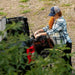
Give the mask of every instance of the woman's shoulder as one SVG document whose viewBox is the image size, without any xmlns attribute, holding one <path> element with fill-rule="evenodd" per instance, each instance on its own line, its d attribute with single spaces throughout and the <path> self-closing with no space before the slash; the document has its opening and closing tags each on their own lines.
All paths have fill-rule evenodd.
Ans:
<svg viewBox="0 0 75 75">
<path fill-rule="evenodd" d="M 58 18 L 57 22 L 62 23 L 66 23 L 66 22 L 63 16 L 59 18 Z"/>
</svg>

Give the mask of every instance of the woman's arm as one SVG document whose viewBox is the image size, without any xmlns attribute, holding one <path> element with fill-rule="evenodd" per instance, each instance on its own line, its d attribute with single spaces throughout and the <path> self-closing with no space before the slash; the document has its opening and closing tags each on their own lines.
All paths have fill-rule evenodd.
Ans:
<svg viewBox="0 0 75 75">
<path fill-rule="evenodd" d="M 35 37 L 36 38 L 43 35 L 50 35 L 54 33 L 59 32 L 63 29 L 64 25 L 63 22 L 61 23 L 57 23 L 57 26 L 53 29 L 45 31 L 47 32 L 37 34 Z"/>
</svg>

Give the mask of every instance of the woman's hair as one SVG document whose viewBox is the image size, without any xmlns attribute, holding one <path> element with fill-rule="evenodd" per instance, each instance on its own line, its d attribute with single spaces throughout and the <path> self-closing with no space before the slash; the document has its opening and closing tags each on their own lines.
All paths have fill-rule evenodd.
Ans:
<svg viewBox="0 0 75 75">
<path fill-rule="evenodd" d="M 54 17 L 52 16 L 49 21 L 49 29 L 53 29 L 52 28 L 54 21 Z"/>
<path fill-rule="evenodd" d="M 62 12 L 60 10 L 57 14 L 61 17 L 62 16 Z"/>
</svg>

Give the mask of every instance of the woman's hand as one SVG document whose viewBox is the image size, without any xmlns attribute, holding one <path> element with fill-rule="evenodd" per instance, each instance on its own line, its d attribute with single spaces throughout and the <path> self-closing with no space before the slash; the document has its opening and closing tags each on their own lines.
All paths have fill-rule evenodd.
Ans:
<svg viewBox="0 0 75 75">
<path fill-rule="evenodd" d="M 40 36 L 46 36 L 48 34 L 45 32 L 41 33 L 40 33 L 36 35 L 35 34 L 35 38 L 39 37 Z"/>
<path fill-rule="evenodd" d="M 35 37 L 39 32 L 37 30 L 34 34 Z"/>
<path fill-rule="evenodd" d="M 39 33 L 45 31 L 42 29 L 37 30 L 34 34 L 35 37 L 38 33 L 41 34 Z"/>
<path fill-rule="evenodd" d="M 36 36 L 35 34 L 35 38 L 39 37 L 40 35 L 41 37 L 41 34 L 37 34 Z"/>
</svg>

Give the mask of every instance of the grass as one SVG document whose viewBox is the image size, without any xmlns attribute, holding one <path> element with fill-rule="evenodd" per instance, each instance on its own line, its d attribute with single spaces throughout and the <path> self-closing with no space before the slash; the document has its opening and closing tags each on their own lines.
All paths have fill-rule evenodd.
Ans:
<svg viewBox="0 0 75 75">
<path fill-rule="evenodd" d="M 25 5 L 19 5 L 19 7 L 25 8 L 26 7 L 30 7 L 28 5 L 24 6 Z"/>
<path fill-rule="evenodd" d="M 32 10 L 29 9 L 27 10 L 25 10 L 21 12 L 23 14 L 28 13 Z"/>
<path fill-rule="evenodd" d="M 31 31 L 33 26 L 34 28 L 34 26 L 33 22 L 32 24 L 30 24 L 29 28 Z"/>
<path fill-rule="evenodd" d="M 57 0 L 38 0 L 41 1 L 59 1 Z"/>
<path fill-rule="evenodd" d="M 20 0 L 20 2 L 28 2 L 30 0 Z"/>
<path fill-rule="evenodd" d="M 30 27 L 34 27 L 34 26 L 33 22 L 31 25 L 30 23 Z"/>
<path fill-rule="evenodd" d="M 35 15 L 36 15 L 40 12 L 38 11 L 37 11 L 32 14 Z"/>
<path fill-rule="evenodd" d="M 71 26 L 72 29 L 75 29 L 75 26 Z"/>
<path fill-rule="evenodd" d="M 0 16 L 6 16 L 7 14 L 8 13 L 0 12 Z"/>
<path fill-rule="evenodd" d="M 20 5 L 18 6 L 24 8 L 25 6 L 24 5 Z"/>
<path fill-rule="evenodd" d="M 4 8 L 0 8 L 0 10 L 4 10 Z"/>
<path fill-rule="evenodd" d="M 43 7 L 41 8 L 35 12 L 34 11 L 33 15 L 37 15 L 38 14 L 40 10 L 45 10 L 45 8 Z"/>
<path fill-rule="evenodd" d="M 40 29 L 42 28 L 45 27 L 45 25 L 41 25 L 37 28 Z"/>
<path fill-rule="evenodd" d="M 63 4 L 62 7 L 69 6 L 71 6 L 71 4 Z"/>
<path fill-rule="evenodd" d="M 44 10 L 46 8 L 43 7 L 39 10 Z"/>
<path fill-rule="evenodd" d="M 71 16 L 67 16 L 68 20 L 69 19 L 73 18 Z"/>
<path fill-rule="evenodd" d="M 52 5 L 54 3 L 52 2 L 44 2 L 45 5 Z"/>
<path fill-rule="evenodd" d="M 74 41 L 73 43 L 72 41 L 72 45 L 75 45 Z"/>
</svg>

